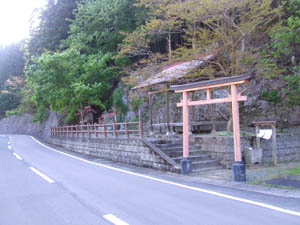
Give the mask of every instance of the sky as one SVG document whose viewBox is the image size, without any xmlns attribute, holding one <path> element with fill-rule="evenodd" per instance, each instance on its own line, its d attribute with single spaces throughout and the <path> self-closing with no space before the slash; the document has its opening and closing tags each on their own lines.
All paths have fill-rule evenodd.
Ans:
<svg viewBox="0 0 300 225">
<path fill-rule="evenodd" d="M 32 13 L 34 9 L 42 7 L 46 4 L 47 0 L 0 0 L 0 45 L 7 45 L 11 43 L 17 42 L 29 36 L 29 29 L 30 25 L 29 21 L 31 17 Z"/>
</svg>

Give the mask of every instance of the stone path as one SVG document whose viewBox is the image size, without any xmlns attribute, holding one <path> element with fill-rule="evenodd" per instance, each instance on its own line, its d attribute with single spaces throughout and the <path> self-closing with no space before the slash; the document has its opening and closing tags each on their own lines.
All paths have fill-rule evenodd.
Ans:
<svg viewBox="0 0 300 225">
<path fill-rule="evenodd" d="M 281 163 L 276 166 L 255 165 L 246 168 L 246 172 L 247 178 L 248 183 L 255 183 L 259 181 L 264 181 L 269 180 L 276 177 L 283 176 L 287 176 L 284 172 L 285 170 L 296 167 L 300 167 L 300 162 L 292 162 L 288 163 Z M 209 179 L 213 179 L 223 181 L 232 181 L 232 170 L 230 169 L 220 169 L 218 170 L 213 170 L 195 174 L 194 176 L 197 176 Z M 294 179 L 290 177 L 289 177 L 289 179 Z"/>
</svg>

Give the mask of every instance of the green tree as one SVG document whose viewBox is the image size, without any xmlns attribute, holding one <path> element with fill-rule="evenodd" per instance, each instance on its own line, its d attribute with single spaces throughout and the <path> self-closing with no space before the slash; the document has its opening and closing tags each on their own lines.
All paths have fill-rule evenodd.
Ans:
<svg viewBox="0 0 300 225">
<path fill-rule="evenodd" d="M 138 10 L 134 5 L 135 0 L 85 0 L 78 4 L 78 7 L 75 13 L 75 18 L 72 22 L 70 28 L 70 37 L 64 42 L 63 47 L 72 47 L 78 49 L 82 53 L 94 53 L 98 51 L 116 53 L 118 48 L 118 44 L 123 40 L 124 36 L 121 32 L 131 32 L 136 28 L 136 24 L 141 22 L 140 21 Z"/>
<path fill-rule="evenodd" d="M 108 109 L 112 103 L 112 92 L 118 83 L 120 74 L 120 65 L 127 63 L 125 58 L 115 58 L 118 49 L 118 45 L 124 37 L 123 32 L 129 32 L 135 29 L 137 23 L 140 23 L 140 16 L 133 0 L 84 0 L 77 4 L 77 8 L 74 12 L 74 19 L 70 21 L 70 30 L 68 38 L 62 41 L 58 51 L 48 51 L 37 57 L 35 57 L 26 70 L 27 80 L 27 92 L 30 96 L 29 101 L 33 101 L 37 114 L 37 119 L 42 120 L 45 116 L 46 112 L 49 107 L 53 110 L 68 114 L 67 120 L 71 122 L 75 113 L 81 110 L 85 106 L 90 104 Z M 47 31 L 50 25 L 46 25 Z M 46 49 L 53 50 L 53 48 L 44 48 Z"/>
<path fill-rule="evenodd" d="M 21 95 L 20 91 L 24 84 L 24 74 L 23 76 L 24 64 L 23 53 L 21 50 L 21 46 L 23 42 L 18 43 L 9 45 L 4 47 L 0 47 L 0 117 L 3 117 L 6 113 L 6 112 L 15 108 L 20 104 Z"/>
<path fill-rule="evenodd" d="M 113 67 L 107 67 L 107 64 L 111 57 L 110 53 L 104 54 L 100 52 L 92 55 L 83 55 L 77 50 L 71 48 L 60 53 L 45 53 L 40 57 L 36 58 L 27 71 L 27 76 L 28 88 L 32 89 L 31 97 L 36 106 L 38 120 L 43 120 L 46 114 L 45 113 L 48 108 L 68 115 L 67 121 L 71 121 L 73 118 L 75 113 L 81 110 L 83 106 L 91 104 L 104 108 L 108 107 L 112 88 L 118 79 L 118 69 Z"/>
<path fill-rule="evenodd" d="M 69 32 L 70 20 L 74 19 L 73 11 L 76 9 L 78 0 L 59 0 L 55 1 L 51 0 L 48 0 L 48 3 L 44 9 L 37 9 L 36 12 L 38 14 L 34 17 L 32 22 L 33 26 L 31 29 L 30 37 L 26 46 L 27 55 L 30 61 L 30 57 L 35 56 L 41 55 L 44 51 L 54 51 L 58 49 L 60 45 L 61 40 L 67 39 L 69 35 L 68 32 Z M 38 26 L 34 26 L 36 18 L 40 21 Z"/>
</svg>

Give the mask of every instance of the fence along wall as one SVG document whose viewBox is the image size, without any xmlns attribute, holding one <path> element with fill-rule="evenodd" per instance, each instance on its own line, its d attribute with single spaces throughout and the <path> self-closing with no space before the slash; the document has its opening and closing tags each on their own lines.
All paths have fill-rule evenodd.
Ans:
<svg viewBox="0 0 300 225">
<path fill-rule="evenodd" d="M 49 143 L 62 147 L 70 151 L 105 159 L 129 164 L 174 172 L 178 172 L 180 171 L 169 158 L 164 158 L 148 144 L 143 139 L 143 124 L 141 119 L 137 122 L 131 122 L 125 121 L 124 123 L 98 124 L 77 125 L 67 126 L 59 126 L 51 127 L 51 136 L 48 140 Z"/>
<path fill-rule="evenodd" d="M 69 136 L 73 137 L 75 136 L 79 137 L 79 136 L 83 137 L 85 136 L 92 137 L 97 137 L 101 136 L 105 138 L 109 137 L 107 136 L 112 136 L 116 138 L 119 134 L 124 135 L 125 135 L 128 139 L 130 134 L 139 135 L 139 138 L 143 138 L 143 124 L 141 120 L 138 121 L 140 122 L 130 122 L 126 121 L 123 123 L 117 123 L 115 122 L 111 124 L 95 124 L 79 125 L 61 126 L 57 126 L 51 127 L 51 136 L 65 136 L 69 137 Z"/>
<path fill-rule="evenodd" d="M 67 150 L 83 154 L 113 161 L 145 167 L 174 172 L 179 172 L 179 168 L 176 168 L 161 157 L 144 143 L 142 139 L 126 138 L 101 138 L 79 137 L 53 136 L 48 139 L 49 143 L 65 148 Z"/>
</svg>

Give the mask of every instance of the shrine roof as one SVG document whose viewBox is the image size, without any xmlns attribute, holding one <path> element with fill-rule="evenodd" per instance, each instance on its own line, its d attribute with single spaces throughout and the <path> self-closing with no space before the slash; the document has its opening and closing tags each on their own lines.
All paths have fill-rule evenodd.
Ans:
<svg viewBox="0 0 300 225">
<path fill-rule="evenodd" d="M 191 83 L 179 85 L 172 85 L 171 84 L 170 89 L 176 91 L 180 91 L 184 90 L 197 88 L 202 89 L 209 86 L 220 85 L 224 84 L 224 85 L 236 82 L 247 80 L 254 78 L 254 75 L 252 74 L 242 74 L 244 75 L 239 75 L 228 77 L 226 77 L 215 79 L 203 81 Z"/>
</svg>

